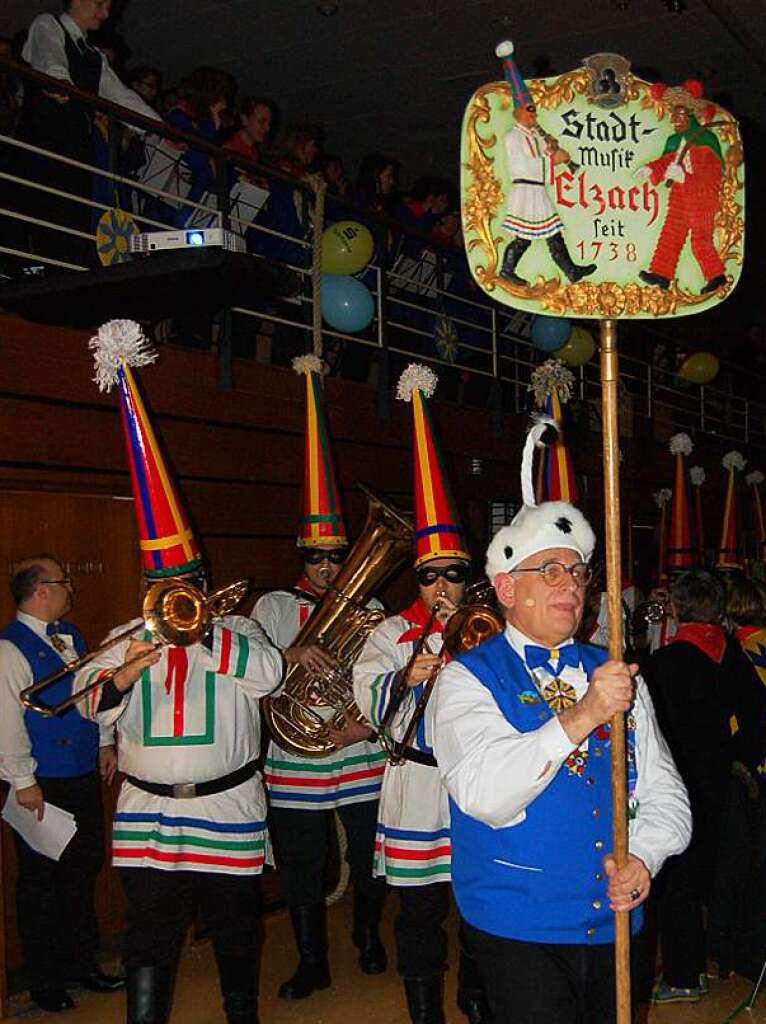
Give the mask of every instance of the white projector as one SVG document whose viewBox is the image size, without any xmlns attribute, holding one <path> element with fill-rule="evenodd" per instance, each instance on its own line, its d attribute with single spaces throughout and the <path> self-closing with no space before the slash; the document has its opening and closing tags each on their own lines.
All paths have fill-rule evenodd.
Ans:
<svg viewBox="0 0 766 1024">
<path fill-rule="evenodd" d="M 235 233 L 219 227 L 211 227 L 140 233 L 132 236 L 130 240 L 130 252 L 138 255 L 147 254 L 155 251 L 172 250 L 194 247 L 219 247 L 229 251 L 246 252 L 245 240 Z"/>
</svg>

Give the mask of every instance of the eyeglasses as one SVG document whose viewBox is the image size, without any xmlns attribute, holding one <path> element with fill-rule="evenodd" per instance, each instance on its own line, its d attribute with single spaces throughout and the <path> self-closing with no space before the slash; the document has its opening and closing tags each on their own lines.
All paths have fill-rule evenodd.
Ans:
<svg viewBox="0 0 766 1024">
<path fill-rule="evenodd" d="M 440 578 L 455 584 L 466 583 L 470 574 L 469 566 L 463 563 L 454 563 L 441 567 L 422 567 L 416 570 L 416 577 L 419 584 L 424 587 L 432 586 Z"/>
<path fill-rule="evenodd" d="M 584 587 L 592 580 L 592 568 L 584 562 L 577 562 L 569 566 L 557 561 L 547 561 L 540 566 L 521 569 L 514 569 L 510 571 L 511 575 L 518 573 L 538 573 L 543 579 L 547 585 L 554 587 L 560 585 L 565 578 L 565 574 L 569 574 L 578 587 Z"/>
<path fill-rule="evenodd" d="M 304 563 L 311 565 L 318 565 L 325 561 L 328 561 L 333 564 L 340 565 L 346 560 L 348 552 L 346 548 L 338 548 L 330 550 L 316 549 L 305 549 L 302 556 Z"/>
<path fill-rule="evenodd" d="M 38 584 L 72 586 L 72 579 L 68 577 L 63 578 L 58 580 L 39 580 Z"/>
</svg>

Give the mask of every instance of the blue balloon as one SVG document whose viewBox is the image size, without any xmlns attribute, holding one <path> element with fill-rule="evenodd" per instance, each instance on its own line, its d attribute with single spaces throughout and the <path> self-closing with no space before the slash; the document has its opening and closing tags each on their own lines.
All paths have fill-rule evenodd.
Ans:
<svg viewBox="0 0 766 1024">
<path fill-rule="evenodd" d="M 334 329 L 347 333 L 360 331 L 367 327 L 373 319 L 375 307 L 373 298 L 368 288 L 361 282 L 350 276 L 324 273 L 322 277 L 321 288 L 321 305 L 322 315 L 327 324 Z"/>
<path fill-rule="evenodd" d="M 552 352 L 564 346 L 568 340 L 571 332 L 571 324 L 569 319 L 545 316 L 534 316 L 531 327 L 531 338 L 533 346 L 542 352 Z"/>
</svg>

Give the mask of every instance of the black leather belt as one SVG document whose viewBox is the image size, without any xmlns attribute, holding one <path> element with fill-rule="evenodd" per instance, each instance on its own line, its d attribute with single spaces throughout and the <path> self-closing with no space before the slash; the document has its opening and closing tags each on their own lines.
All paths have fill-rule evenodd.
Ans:
<svg viewBox="0 0 766 1024">
<path fill-rule="evenodd" d="M 401 743 L 397 742 L 392 746 L 397 757 L 420 764 L 431 767 L 437 767 L 437 762 L 433 754 L 429 754 L 412 747 L 404 747 Z"/>
<path fill-rule="evenodd" d="M 517 179 L 512 179 L 512 184 L 525 184 L 539 186 L 543 186 L 545 183 L 542 181 L 538 181 L 522 178 Z"/>
<path fill-rule="evenodd" d="M 254 776 L 256 769 L 256 763 L 252 761 L 233 772 L 217 779 L 196 783 L 166 784 L 153 783 L 128 775 L 127 779 L 131 784 L 144 791 L 154 795 L 185 799 L 215 794 L 232 789 Z"/>
</svg>

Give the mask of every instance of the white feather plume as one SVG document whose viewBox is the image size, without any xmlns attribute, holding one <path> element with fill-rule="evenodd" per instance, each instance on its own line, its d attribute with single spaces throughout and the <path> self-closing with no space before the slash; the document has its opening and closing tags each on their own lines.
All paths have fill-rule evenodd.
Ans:
<svg viewBox="0 0 766 1024">
<path fill-rule="evenodd" d="M 535 447 L 546 447 L 540 438 L 549 427 L 553 427 L 558 437 L 560 432 L 559 427 L 555 420 L 549 416 L 537 413 L 533 417 L 533 424 L 528 433 L 523 450 L 521 466 L 521 479 L 522 499 L 525 506 L 536 507 L 536 500 L 534 491 L 533 472 L 534 451 Z"/>
<path fill-rule="evenodd" d="M 89 348 L 93 351 L 96 373 L 94 379 L 101 392 L 108 392 L 117 381 L 120 369 L 124 366 L 135 367 L 153 363 L 157 358 L 157 354 L 137 322 L 126 319 L 114 319 L 103 324 L 89 342 Z"/>
<path fill-rule="evenodd" d="M 325 373 L 325 365 L 321 359 L 316 355 L 312 353 L 308 353 L 303 355 L 297 356 L 292 360 L 292 367 L 295 373 L 299 375 L 307 375 L 312 372 L 320 374 Z"/>
<path fill-rule="evenodd" d="M 678 433 L 671 437 L 669 443 L 669 449 L 671 454 L 675 455 L 680 454 L 687 457 L 692 451 L 694 446 L 688 434 L 684 433 Z"/>
<path fill-rule="evenodd" d="M 706 474 L 704 468 L 701 466 L 692 466 L 689 472 L 692 485 L 699 487 L 703 484 L 706 478 Z"/>
<path fill-rule="evenodd" d="M 512 55 L 515 49 L 513 42 L 509 40 L 505 40 L 498 44 L 495 49 L 496 56 L 502 59 Z"/>
<path fill-rule="evenodd" d="M 762 484 L 765 478 L 763 472 L 759 470 L 754 470 L 746 475 L 746 483 L 751 486 L 756 486 Z"/>
<path fill-rule="evenodd" d="M 661 509 L 672 499 L 672 490 L 669 488 L 662 488 L 654 493 L 654 499 L 657 506 Z"/>
<path fill-rule="evenodd" d="M 747 460 L 744 457 L 741 453 L 735 450 L 732 450 L 724 455 L 722 459 L 722 465 L 727 470 L 734 470 L 739 471 L 743 470 Z"/>
<path fill-rule="evenodd" d="M 550 358 L 533 371 L 527 390 L 534 392 L 536 404 L 541 407 L 545 405 L 547 397 L 556 391 L 562 405 L 567 403 L 571 397 L 575 381 L 575 375 L 559 360 Z"/>
<path fill-rule="evenodd" d="M 413 391 L 418 390 L 427 398 L 431 398 L 435 391 L 438 381 L 438 376 L 431 368 L 423 364 L 410 363 L 402 373 L 397 384 L 396 397 L 408 403 L 412 400 Z"/>
</svg>

